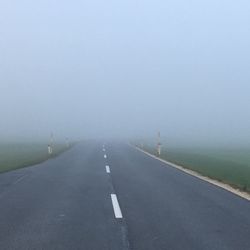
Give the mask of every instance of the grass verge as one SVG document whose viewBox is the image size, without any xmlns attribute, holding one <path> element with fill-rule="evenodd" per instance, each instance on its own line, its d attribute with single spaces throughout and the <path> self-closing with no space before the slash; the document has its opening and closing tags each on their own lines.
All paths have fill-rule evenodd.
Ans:
<svg viewBox="0 0 250 250">
<path fill-rule="evenodd" d="M 4 143 L 0 145 L 0 173 L 9 171 L 33 165 L 38 164 L 49 159 L 49 158 L 54 157 L 62 153 L 68 149 L 66 145 L 60 144 L 55 145 L 54 148 L 53 155 L 49 157 L 48 152 L 47 145 L 42 143 Z"/>
<path fill-rule="evenodd" d="M 163 148 L 161 158 L 181 166 L 187 169 L 195 171 L 202 175 L 219 181 L 230 185 L 243 191 L 250 192 L 250 148 L 168 148 Z M 143 148 L 139 145 L 135 145 L 150 153 L 156 155 L 155 147 L 148 145 L 144 145 Z"/>
</svg>

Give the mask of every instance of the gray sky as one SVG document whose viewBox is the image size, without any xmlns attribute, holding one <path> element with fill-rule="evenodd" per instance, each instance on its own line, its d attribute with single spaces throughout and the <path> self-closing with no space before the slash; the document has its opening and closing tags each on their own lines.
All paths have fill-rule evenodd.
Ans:
<svg viewBox="0 0 250 250">
<path fill-rule="evenodd" d="M 24 137 L 47 136 L 52 129 L 58 136 L 81 137 L 106 136 L 152 136 L 159 129 L 166 137 L 191 138 L 203 138 L 211 141 L 222 138 L 233 141 L 237 139 L 250 141 L 250 2 L 246 0 L 206 0 L 200 1 L 168 0 L 140 1 L 132 0 L 120 1 L 74 0 L 70 1 L 36 0 L 0 0 L 0 110 L 1 118 L 0 137 Z"/>
</svg>

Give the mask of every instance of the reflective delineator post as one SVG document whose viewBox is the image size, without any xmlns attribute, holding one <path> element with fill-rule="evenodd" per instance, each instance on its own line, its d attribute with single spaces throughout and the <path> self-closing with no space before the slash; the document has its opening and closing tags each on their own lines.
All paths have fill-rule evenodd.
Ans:
<svg viewBox="0 0 250 250">
<path fill-rule="evenodd" d="M 48 145 L 48 154 L 51 155 L 52 155 L 52 149 L 51 145 Z"/>
<path fill-rule="evenodd" d="M 158 133 L 158 137 L 157 148 L 157 153 L 159 157 L 161 154 L 161 136 L 159 131 Z"/>
<path fill-rule="evenodd" d="M 50 144 L 48 146 L 48 154 L 51 155 L 52 155 L 53 151 L 54 141 L 54 137 L 53 132 L 51 132 L 50 139 Z"/>
</svg>

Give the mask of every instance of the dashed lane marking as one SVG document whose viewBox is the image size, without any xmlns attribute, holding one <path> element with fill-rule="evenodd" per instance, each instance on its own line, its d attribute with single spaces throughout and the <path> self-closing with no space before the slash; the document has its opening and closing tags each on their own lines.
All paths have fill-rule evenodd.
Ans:
<svg viewBox="0 0 250 250">
<path fill-rule="evenodd" d="M 119 204 L 116 194 L 111 194 L 111 198 L 114 212 L 116 218 L 119 219 L 123 218 L 121 210 Z"/>
<path fill-rule="evenodd" d="M 109 173 L 110 173 L 110 168 L 107 164 L 106 168 L 106 172 Z"/>
</svg>

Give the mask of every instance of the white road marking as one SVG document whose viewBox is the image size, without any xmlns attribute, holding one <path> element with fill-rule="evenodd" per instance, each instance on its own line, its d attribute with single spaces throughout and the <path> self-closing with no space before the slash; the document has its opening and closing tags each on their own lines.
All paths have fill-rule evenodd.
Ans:
<svg viewBox="0 0 250 250">
<path fill-rule="evenodd" d="M 106 172 L 109 173 L 110 173 L 110 167 L 108 166 L 106 166 Z"/>
<path fill-rule="evenodd" d="M 104 156 L 105 160 L 107 157 L 106 153 Z"/>
<path fill-rule="evenodd" d="M 105 148 L 103 148 L 103 152 L 105 152 Z"/>
<path fill-rule="evenodd" d="M 123 218 L 122 214 L 118 201 L 116 194 L 111 194 L 111 198 L 114 211 L 115 217 L 118 219 Z"/>
</svg>

